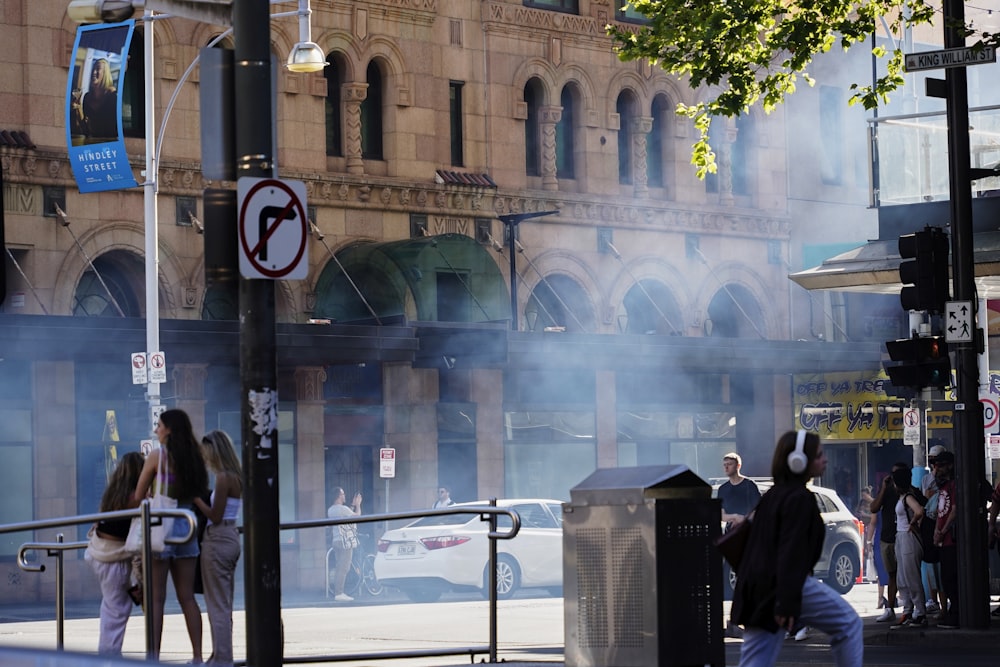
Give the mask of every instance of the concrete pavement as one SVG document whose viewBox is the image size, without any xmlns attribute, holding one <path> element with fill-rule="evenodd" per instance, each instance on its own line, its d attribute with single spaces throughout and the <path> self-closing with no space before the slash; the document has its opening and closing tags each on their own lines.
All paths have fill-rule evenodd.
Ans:
<svg viewBox="0 0 1000 667">
<path fill-rule="evenodd" d="M 285 654 L 287 658 L 419 650 L 431 651 L 488 645 L 487 606 L 480 600 L 454 601 L 426 604 L 338 604 L 314 597 L 300 600 L 285 599 L 282 614 L 285 631 Z M 518 664 L 563 664 L 562 600 L 558 598 L 516 599 L 500 603 L 498 658 L 511 667 Z M 874 621 L 881 611 L 862 601 L 875 598 L 873 587 L 861 588 L 850 600 L 864 620 L 864 639 L 866 646 L 922 646 L 962 649 L 994 647 L 1000 645 L 1000 619 L 992 618 L 989 630 L 939 629 L 933 620 L 927 627 L 890 629 L 889 625 Z M 29 606 L 0 605 L 0 647 L 27 647 L 56 648 L 56 628 L 54 604 Z M 64 629 L 65 649 L 90 654 L 96 649 L 98 626 L 98 602 L 69 603 Z M 190 645 L 181 615 L 169 596 L 164 629 L 162 662 L 183 663 L 191 658 Z M 407 667 L 439 667 L 487 660 L 488 656 L 480 649 L 471 660 L 469 655 L 443 655 L 394 660 L 389 664 Z M 143 617 L 137 613 L 131 618 L 125 640 L 125 657 L 144 658 Z M 239 660 L 247 653 L 242 609 L 234 614 L 234 650 Z M 337 663 L 348 665 L 375 665 L 388 663 L 371 658 Z M 807 643 L 825 644 L 824 635 L 814 631 Z M 210 637 L 207 621 L 204 625 L 205 657 L 209 654 Z M 740 639 L 725 639 L 730 656 Z M 462 625 L 455 625 L 452 616 L 461 617 Z"/>
</svg>

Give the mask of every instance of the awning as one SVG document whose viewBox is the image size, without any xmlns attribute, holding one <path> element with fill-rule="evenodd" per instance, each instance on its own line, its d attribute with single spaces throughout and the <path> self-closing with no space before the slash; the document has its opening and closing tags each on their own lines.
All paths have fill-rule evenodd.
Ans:
<svg viewBox="0 0 1000 667">
<path fill-rule="evenodd" d="M 338 252 L 335 261 L 330 261 L 317 282 L 314 316 L 341 322 L 351 322 L 393 319 L 428 321 L 473 322 L 509 321 L 510 310 L 507 284 L 494 259 L 477 240 L 461 234 L 445 234 L 381 243 L 360 243 L 349 246 Z"/>
<path fill-rule="evenodd" d="M 885 294 L 898 294 L 902 286 L 899 277 L 898 270 L 901 259 L 898 252 L 898 237 L 887 240 L 873 240 L 864 245 L 826 260 L 820 266 L 788 275 L 790 279 L 807 290 L 824 289 Z M 973 237 L 975 281 L 979 298 L 1000 298 L 1000 231 L 976 232 Z"/>
</svg>

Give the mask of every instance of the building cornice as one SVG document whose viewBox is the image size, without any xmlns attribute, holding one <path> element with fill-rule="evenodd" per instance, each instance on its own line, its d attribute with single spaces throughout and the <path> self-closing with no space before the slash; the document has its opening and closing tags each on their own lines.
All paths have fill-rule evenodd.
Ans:
<svg viewBox="0 0 1000 667">
<path fill-rule="evenodd" d="M 284 169 L 280 178 L 304 181 L 309 204 L 347 209 L 469 218 L 494 218 L 501 215 L 559 210 L 561 215 L 545 218 L 548 224 L 587 224 L 612 227 L 788 240 L 792 222 L 787 215 L 724 207 L 681 208 L 674 202 L 624 197 L 617 201 L 613 198 L 593 195 L 447 184 L 364 175 L 307 173 Z M 5 184 L 76 188 L 66 154 L 55 150 L 35 150 L 0 147 Z M 204 180 L 198 163 L 163 160 L 159 169 L 158 189 L 162 195 L 200 197 L 206 187 L 235 188 L 235 183 Z M 133 167 L 141 169 L 139 157 L 133 157 Z M 133 191 L 140 196 L 141 187 Z"/>
</svg>

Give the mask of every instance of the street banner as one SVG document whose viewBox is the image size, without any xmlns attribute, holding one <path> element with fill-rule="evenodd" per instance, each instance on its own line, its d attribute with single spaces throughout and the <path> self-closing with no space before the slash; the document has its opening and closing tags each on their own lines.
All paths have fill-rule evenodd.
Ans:
<svg viewBox="0 0 1000 667">
<path fill-rule="evenodd" d="M 129 163 L 122 132 L 122 91 L 130 44 L 134 30 L 134 19 L 122 23 L 85 25 L 78 28 L 67 82 L 65 122 L 70 163 L 80 192 L 85 193 L 131 188 L 137 185 Z"/>
</svg>

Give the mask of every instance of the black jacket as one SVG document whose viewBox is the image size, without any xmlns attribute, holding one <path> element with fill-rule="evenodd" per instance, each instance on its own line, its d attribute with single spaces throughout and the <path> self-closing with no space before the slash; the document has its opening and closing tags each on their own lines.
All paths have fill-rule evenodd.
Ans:
<svg viewBox="0 0 1000 667">
<path fill-rule="evenodd" d="M 779 629 L 774 617 L 778 615 L 799 618 L 801 611 L 801 593 L 806 578 L 812 571 L 822 552 L 825 530 L 815 497 L 804 485 L 794 484 L 774 485 L 762 498 L 757 507 L 744 555 L 739 567 L 731 615 L 735 622 L 745 626 L 761 628 L 773 632 Z"/>
</svg>

